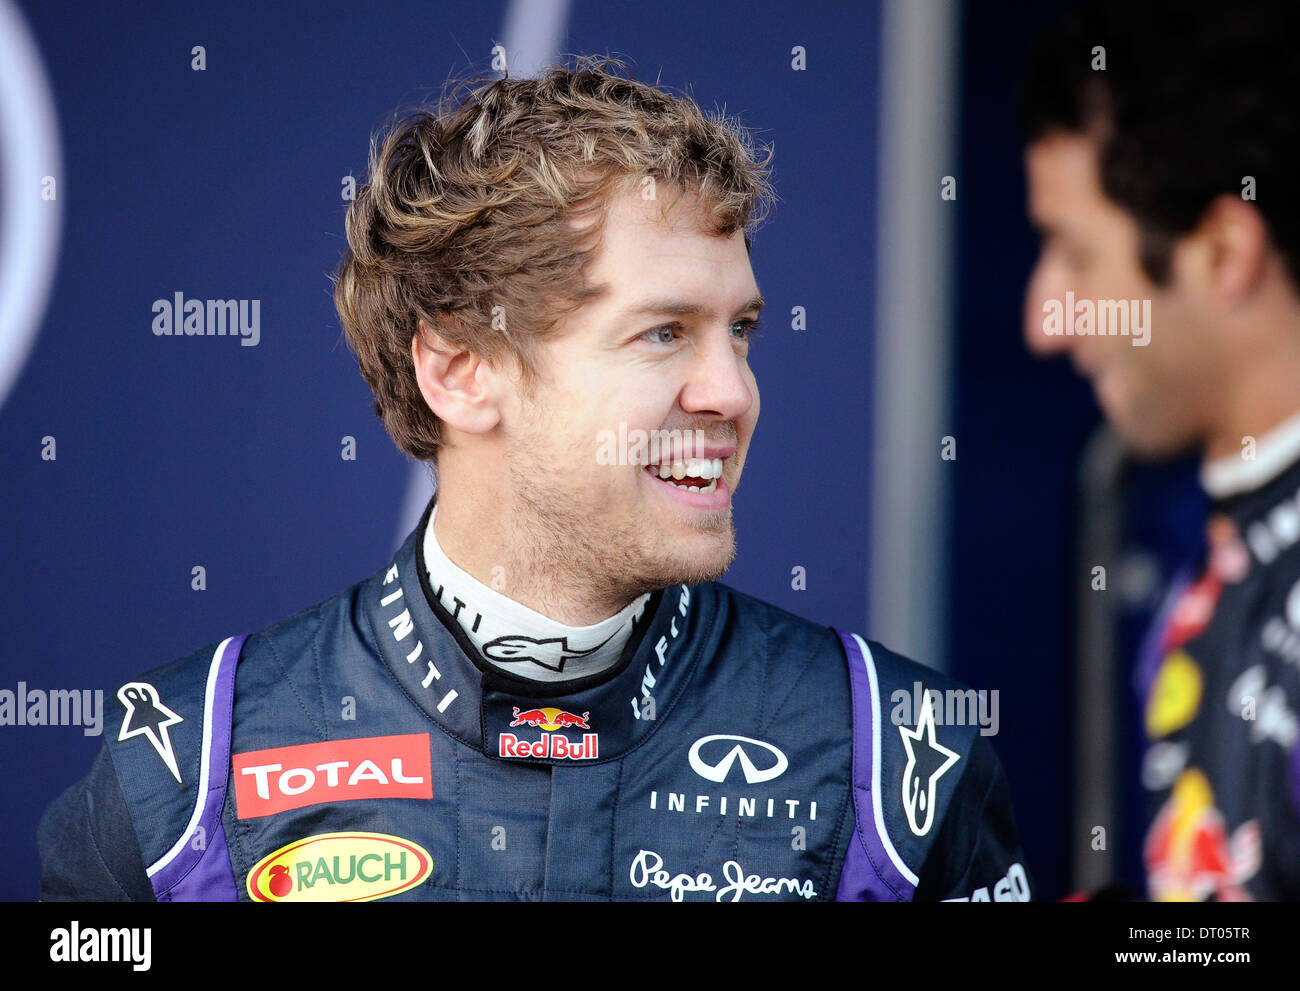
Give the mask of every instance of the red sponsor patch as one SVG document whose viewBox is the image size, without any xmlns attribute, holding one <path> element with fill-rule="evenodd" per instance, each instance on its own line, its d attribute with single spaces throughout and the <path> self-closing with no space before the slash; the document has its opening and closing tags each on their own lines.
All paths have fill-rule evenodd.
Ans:
<svg viewBox="0 0 1300 991">
<path fill-rule="evenodd" d="M 330 741 L 261 750 L 232 756 L 238 819 L 256 818 L 315 804 L 378 798 L 409 798 L 428 799 L 433 798 L 429 734 L 409 734 Z"/>
</svg>

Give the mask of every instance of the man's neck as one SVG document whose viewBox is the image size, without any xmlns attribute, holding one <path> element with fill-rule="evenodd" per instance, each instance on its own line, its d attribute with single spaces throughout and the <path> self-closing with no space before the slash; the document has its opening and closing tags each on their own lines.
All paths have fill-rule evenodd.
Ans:
<svg viewBox="0 0 1300 991">
<path fill-rule="evenodd" d="M 421 559 L 434 600 L 447 612 L 482 661 L 514 677 L 555 684 L 588 678 L 617 666 L 650 598 L 649 592 L 638 597 L 622 609 L 593 624 L 579 626 L 562 623 L 525 606 L 468 573 L 447 555 L 437 539 L 437 524 L 441 514 L 436 503 L 430 508 L 430 520 L 421 540 Z"/>
<path fill-rule="evenodd" d="M 1202 402 L 1213 413 L 1213 421 L 1202 446 L 1203 463 L 1224 462 L 1231 457 L 1250 461 L 1253 447 L 1300 411 L 1300 300 L 1278 275 L 1244 314 L 1239 314 L 1223 336 L 1233 344 L 1221 355 L 1219 378 Z"/>
<path fill-rule="evenodd" d="M 1240 328 L 1241 342 L 1236 354 L 1228 358 L 1215 404 L 1214 426 L 1203 445 L 1201 481 L 1210 497 L 1219 499 L 1260 488 L 1300 458 L 1300 328 L 1292 309 L 1279 303 L 1267 309 L 1268 320 L 1261 313 Z"/>
<path fill-rule="evenodd" d="M 435 537 L 445 554 L 469 575 L 531 610 L 567 626 L 588 626 L 601 622 L 626 608 L 638 596 L 600 593 L 580 576 L 565 571 L 563 555 L 549 550 L 519 521 L 520 515 L 498 495 L 488 499 L 462 499 L 457 491 L 440 484 L 433 524 Z"/>
</svg>

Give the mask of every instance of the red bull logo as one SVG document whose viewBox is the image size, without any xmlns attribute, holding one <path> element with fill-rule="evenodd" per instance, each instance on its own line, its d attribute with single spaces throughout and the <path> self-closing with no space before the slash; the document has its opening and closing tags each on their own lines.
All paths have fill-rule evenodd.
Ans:
<svg viewBox="0 0 1300 991">
<path fill-rule="evenodd" d="M 517 707 L 513 707 L 514 721 L 509 724 L 511 728 L 526 725 L 552 732 L 556 730 L 569 728 L 590 729 L 588 722 L 589 712 L 584 712 L 581 717 L 557 708 L 536 708 L 522 711 Z"/>
<path fill-rule="evenodd" d="M 540 740 L 527 740 L 521 739 L 510 733 L 501 733 L 499 737 L 499 757 L 528 757 L 550 759 L 568 759 L 573 760 L 596 759 L 598 755 L 598 735 L 594 733 L 583 734 L 581 742 L 573 742 L 563 735 L 552 733 L 543 733 Z"/>
<path fill-rule="evenodd" d="M 1204 901 L 1212 896 L 1221 901 L 1246 901 L 1253 900 L 1243 884 L 1259 870 L 1261 841 L 1258 821 L 1245 822 L 1230 834 L 1222 815 L 1215 806 L 1213 792 L 1205 775 L 1198 768 L 1189 768 L 1179 776 L 1167 801 L 1151 827 L 1144 849 L 1151 899 L 1159 901 Z"/>
<path fill-rule="evenodd" d="M 499 734 L 498 755 L 502 757 L 578 760 L 591 760 L 598 758 L 598 734 L 585 732 L 579 742 L 555 731 L 571 729 L 589 730 L 589 710 L 580 716 L 555 707 L 542 707 L 524 710 L 513 707 L 514 718 L 508 728 L 524 726 L 544 730 L 539 739 L 524 739 L 513 733 L 504 732 Z"/>
</svg>

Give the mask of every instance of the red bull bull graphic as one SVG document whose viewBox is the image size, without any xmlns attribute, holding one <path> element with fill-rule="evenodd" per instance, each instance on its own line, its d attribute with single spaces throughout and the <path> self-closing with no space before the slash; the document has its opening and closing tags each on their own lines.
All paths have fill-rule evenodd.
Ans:
<svg viewBox="0 0 1300 991">
<path fill-rule="evenodd" d="M 1257 820 L 1246 821 L 1230 834 L 1221 812 L 1215 807 L 1213 791 L 1203 772 L 1193 767 L 1184 771 L 1175 782 L 1171 795 L 1152 824 L 1144 848 L 1151 898 L 1157 901 L 1203 901 L 1211 897 L 1221 901 L 1253 901 L 1243 884 L 1259 870 L 1261 859 L 1260 829 Z"/>
<path fill-rule="evenodd" d="M 583 712 L 581 716 L 553 707 L 536 708 L 524 710 L 513 707 L 514 718 L 508 728 L 526 726 L 544 731 L 539 739 L 525 739 L 515 734 L 504 732 L 499 735 L 498 755 L 504 757 L 527 757 L 545 759 L 591 760 L 598 758 L 598 733 L 584 733 L 580 741 L 574 741 L 555 731 L 571 729 L 590 730 L 589 711 Z"/>
<path fill-rule="evenodd" d="M 514 721 L 509 724 L 511 728 L 526 725 L 551 732 L 563 728 L 591 729 L 587 722 L 590 712 L 584 712 L 581 717 L 557 708 L 538 708 L 522 711 L 517 707 L 513 707 Z"/>
</svg>

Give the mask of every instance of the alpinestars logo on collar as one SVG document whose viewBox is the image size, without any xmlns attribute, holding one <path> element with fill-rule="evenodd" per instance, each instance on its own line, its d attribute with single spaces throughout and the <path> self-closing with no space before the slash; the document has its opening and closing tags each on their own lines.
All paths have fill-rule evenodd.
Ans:
<svg viewBox="0 0 1300 991">
<path fill-rule="evenodd" d="M 609 639 L 587 650 L 580 651 L 571 649 L 567 643 L 567 637 L 535 639 L 522 635 L 510 635 L 497 638 L 485 644 L 482 649 L 487 658 L 498 663 L 514 663 L 530 661 L 544 668 L 561 673 L 567 660 L 588 656 L 601 648 Z"/>
<path fill-rule="evenodd" d="M 181 777 L 168 727 L 185 720 L 162 703 L 154 686 L 140 681 L 124 684 L 116 694 L 126 710 L 118 737 L 119 742 L 145 734 L 179 784 Z"/>
<path fill-rule="evenodd" d="M 904 725 L 899 726 L 903 744 L 907 753 L 907 762 L 902 778 L 902 800 L 909 827 L 916 836 L 925 836 L 932 827 L 938 780 L 961 758 L 958 753 L 938 743 L 935 734 L 933 699 L 927 694 L 916 730 L 910 730 Z"/>
</svg>

